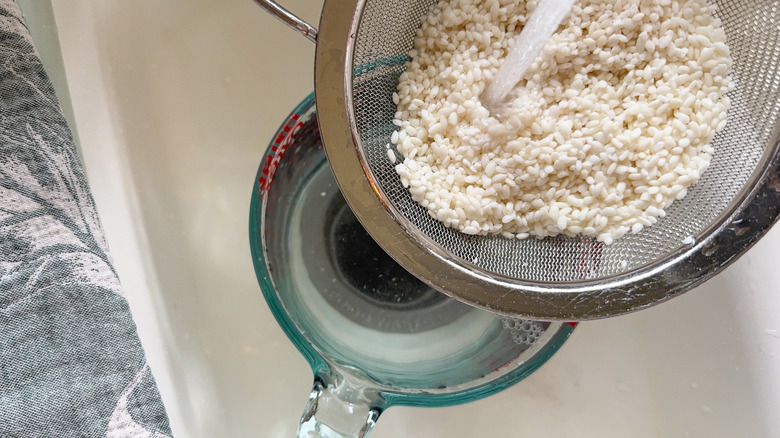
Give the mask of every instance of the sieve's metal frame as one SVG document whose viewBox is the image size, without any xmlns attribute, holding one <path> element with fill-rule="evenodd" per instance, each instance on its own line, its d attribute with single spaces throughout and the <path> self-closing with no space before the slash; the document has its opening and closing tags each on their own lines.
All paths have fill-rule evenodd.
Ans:
<svg viewBox="0 0 780 438">
<path fill-rule="evenodd" d="M 586 320 L 618 315 L 646 308 L 677 296 L 712 277 L 733 262 L 756 242 L 777 221 L 780 210 L 780 122 L 775 125 L 771 141 L 745 186 L 712 225 L 696 236 L 694 244 L 669 253 L 660 260 L 619 275 L 609 277 L 565 283 L 530 282 L 494 274 L 456 257 L 431 241 L 397 211 L 386 199 L 379 184 L 370 172 L 360 139 L 354 133 L 357 127 L 353 109 L 352 71 L 355 42 L 366 0 L 325 0 L 316 37 L 315 72 L 315 92 L 321 136 L 332 170 L 346 200 L 362 224 L 379 245 L 401 265 L 430 286 L 458 300 L 496 313 L 542 320 Z M 300 32 L 302 20 L 292 23 L 274 11 L 278 6 L 271 0 L 255 0 L 262 6 Z"/>
</svg>

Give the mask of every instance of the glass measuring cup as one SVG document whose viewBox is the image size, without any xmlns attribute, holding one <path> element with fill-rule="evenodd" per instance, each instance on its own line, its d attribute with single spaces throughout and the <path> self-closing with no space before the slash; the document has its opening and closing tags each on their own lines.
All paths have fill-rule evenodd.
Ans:
<svg viewBox="0 0 780 438">
<path fill-rule="evenodd" d="M 393 405 L 440 407 L 473 401 L 505 389 L 533 372 L 553 355 L 573 331 L 575 323 L 553 323 L 508 318 L 463 304 L 438 292 L 413 277 L 386 255 L 362 228 L 344 200 L 331 173 L 319 138 L 314 98 L 311 94 L 290 114 L 270 143 L 257 175 L 250 208 L 250 242 L 256 274 L 264 296 L 277 322 L 310 364 L 315 381 L 298 429 L 298 437 L 367 437 L 382 411 Z"/>
</svg>

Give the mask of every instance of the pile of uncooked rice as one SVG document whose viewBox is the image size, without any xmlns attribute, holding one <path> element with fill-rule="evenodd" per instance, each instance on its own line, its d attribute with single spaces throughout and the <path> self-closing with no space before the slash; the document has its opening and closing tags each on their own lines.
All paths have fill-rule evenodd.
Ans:
<svg viewBox="0 0 780 438">
<path fill-rule="evenodd" d="M 393 99 L 398 107 L 392 141 L 404 158 L 395 167 L 410 195 L 436 219 L 467 234 L 500 233 L 508 238 L 545 237 L 559 234 L 592 236 L 607 244 L 629 232 L 636 233 L 655 222 L 675 199 L 683 199 L 689 186 L 697 181 L 709 163 L 713 150 L 709 143 L 726 121 L 731 60 L 725 34 L 712 6 L 704 0 L 579 0 L 513 92 L 507 107 L 500 116 L 493 116 L 478 100 L 538 1 L 496 0 L 444 0 L 433 6 L 423 19 Z"/>
</svg>

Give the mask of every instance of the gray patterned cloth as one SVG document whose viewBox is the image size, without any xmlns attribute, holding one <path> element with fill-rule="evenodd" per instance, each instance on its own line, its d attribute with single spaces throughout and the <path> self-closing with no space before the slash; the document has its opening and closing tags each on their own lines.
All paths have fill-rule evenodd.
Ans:
<svg viewBox="0 0 780 438">
<path fill-rule="evenodd" d="M 136 329 L 112 264 L 87 183 L 66 122 L 15 1 L 0 0 L 0 438 L 74 437 L 141 438 L 171 437 L 168 419 L 136 333 Z"/>
</svg>

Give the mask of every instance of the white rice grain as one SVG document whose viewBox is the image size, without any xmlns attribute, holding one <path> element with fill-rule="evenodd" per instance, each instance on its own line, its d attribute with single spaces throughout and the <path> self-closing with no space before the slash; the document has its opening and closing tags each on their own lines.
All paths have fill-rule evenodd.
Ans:
<svg viewBox="0 0 780 438">
<path fill-rule="evenodd" d="M 477 98 L 495 74 L 512 41 L 539 0 L 518 1 L 498 0 L 444 0 L 433 6 L 424 18 L 392 102 L 398 105 L 391 140 L 403 157 L 394 167 L 415 201 L 427 207 L 432 217 L 467 234 L 497 234 L 519 238 L 585 234 L 608 244 L 628 233 L 637 233 L 656 222 L 675 199 L 681 199 L 707 168 L 713 151 L 709 144 L 716 132 L 724 127 L 728 108 L 729 72 L 732 63 L 721 24 L 706 0 L 579 0 L 516 87 L 500 119 L 490 115 Z M 395 164 L 395 154 L 388 148 L 388 159 Z"/>
</svg>

